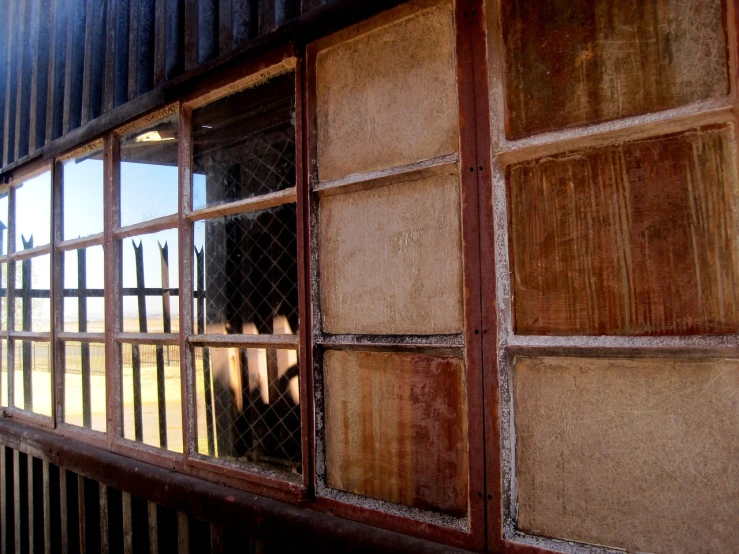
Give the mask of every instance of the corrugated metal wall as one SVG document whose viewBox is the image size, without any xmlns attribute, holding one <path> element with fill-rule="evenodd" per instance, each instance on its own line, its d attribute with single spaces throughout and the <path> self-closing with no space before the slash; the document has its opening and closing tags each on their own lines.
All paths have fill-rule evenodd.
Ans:
<svg viewBox="0 0 739 554">
<path fill-rule="evenodd" d="M 201 64 L 237 48 L 322 4 L 324 0 L 174 0 L 0 0 L 0 168 L 25 157 L 49 142 Z"/>
</svg>

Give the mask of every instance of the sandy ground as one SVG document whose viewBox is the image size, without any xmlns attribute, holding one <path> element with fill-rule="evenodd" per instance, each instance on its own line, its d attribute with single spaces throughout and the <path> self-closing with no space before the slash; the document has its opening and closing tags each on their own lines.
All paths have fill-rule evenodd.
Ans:
<svg viewBox="0 0 739 554">
<path fill-rule="evenodd" d="M 168 450 L 183 452 L 181 396 L 181 385 L 179 365 L 165 366 L 165 389 Z M 156 378 L 156 367 L 146 366 L 141 371 L 142 410 L 143 422 L 143 442 L 153 446 L 159 446 L 159 423 Z M 67 373 L 65 377 L 65 419 L 67 423 L 82 426 L 82 382 L 80 373 Z M 92 429 L 105 432 L 106 413 L 105 394 L 105 375 L 93 373 L 91 377 L 91 401 Z M 32 372 L 33 402 L 33 412 L 51 416 L 51 375 L 46 369 Z M 124 437 L 134 440 L 133 380 L 132 366 L 125 366 L 123 370 L 123 419 Z M 204 403 L 202 396 L 202 371 L 199 376 L 200 382 L 198 404 L 198 434 L 202 445 L 199 450 L 207 450 Z M 7 372 L 3 371 L 1 403 L 7 406 Z M 23 406 L 22 388 L 15 386 L 16 405 Z M 15 371 L 15 383 L 22 383 L 22 371 Z"/>
</svg>

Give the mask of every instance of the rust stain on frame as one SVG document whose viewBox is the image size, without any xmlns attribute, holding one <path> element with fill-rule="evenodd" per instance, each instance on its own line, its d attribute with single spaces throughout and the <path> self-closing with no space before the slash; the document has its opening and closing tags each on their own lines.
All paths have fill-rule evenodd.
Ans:
<svg viewBox="0 0 739 554">
<path fill-rule="evenodd" d="M 467 418 L 463 360 L 453 357 L 418 354 L 338 351 L 328 351 L 324 355 L 326 423 L 326 454 L 327 482 L 330 487 L 391 502 L 462 516 L 467 513 L 468 473 Z"/>
<path fill-rule="evenodd" d="M 739 543 L 739 385 L 739 361 L 728 359 L 612 359 L 561 357 L 516 357 L 513 372 L 513 399 L 516 435 L 516 459 L 518 530 L 528 533 L 623 548 L 629 551 L 664 553 L 735 552 Z"/>
<path fill-rule="evenodd" d="M 443 3 L 319 52 L 316 64 L 318 155 L 319 174 L 322 182 L 341 178 L 351 174 L 369 172 L 407 164 L 452 153 L 458 151 L 458 110 L 456 88 L 453 9 L 451 3 Z"/>
<path fill-rule="evenodd" d="M 502 23 L 507 72 L 507 134 L 509 138 L 518 138 L 538 132 L 560 129 L 568 126 L 613 119 L 672 108 L 696 101 L 726 95 L 729 89 L 726 37 L 723 2 L 716 0 L 559 0 L 535 3 L 529 0 L 502 0 Z"/>
<path fill-rule="evenodd" d="M 517 164 L 509 168 L 515 323 L 519 334 L 642 335 L 719 334 L 739 332 L 739 196 L 733 126 L 727 124 L 644 140 L 630 142 Z"/>
<path fill-rule="evenodd" d="M 319 241 L 323 330 L 328 333 L 385 334 L 453 334 L 463 331 L 462 265 L 459 181 L 455 166 L 453 172 L 365 191 L 342 194 L 321 199 Z"/>
</svg>

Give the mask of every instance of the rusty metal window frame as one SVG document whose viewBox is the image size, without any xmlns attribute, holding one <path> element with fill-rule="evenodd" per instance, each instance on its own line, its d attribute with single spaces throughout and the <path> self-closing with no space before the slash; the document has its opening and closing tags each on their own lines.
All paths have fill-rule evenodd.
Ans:
<svg viewBox="0 0 739 554">
<path fill-rule="evenodd" d="M 126 438 L 123 426 L 123 398 L 122 351 L 126 344 L 136 348 L 146 344 L 160 347 L 178 345 L 178 333 L 123 332 L 122 241 L 130 237 L 144 235 L 178 228 L 178 214 L 174 214 L 150 219 L 125 226 L 121 226 L 121 169 L 120 140 L 123 136 L 149 125 L 168 116 L 178 117 L 180 104 L 174 103 L 149 114 L 113 131 L 105 137 L 105 165 L 106 171 L 105 202 L 105 236 L 106 334 L 106 377 L 108 422 L 107 433 L 108 446 L 112 451 L 141 459 L 150 463 L 181 469 L 183 465 L 183 454 Z"/>
<path fill-rule="evenodd" d="M 514 359 L 517 355 L 540 356 L 622 357 L 636 358 L 690 356 L 704 358 L 721 356 L 736 357 L 737 335 L 649 336 L 605 335 L 601 336 L 525 334 L 515 332 L 512 277 L 513 255 L 510 237 L 510 191 L 506 176 L 507 168 L 514 164 L 573 151 L 682 132 L 694 127 L 731 122 L 736 132 L 739 127 L 737 108 L 739 104 L 737 53 L 739 27 L 736 2 L 725 2 L 727 57 L 729 69 L 729 91 L 727 95 L 646 114 L 577 125 L 560 130 L 538 132 L 524 138 L 508 139 L 505 131 L 506 103 L 505 49 L 502 32 L 500 0 L 491 0 L 482 19 L 487 29 L 486 42 L 477 46 L 480 53 L 486 52 L 490 70 L 478 84 L 488 111 L 490 126 L 486 136 L 487 150 L 486 157 L 491 169 L 481 190 L 481 236 L 483 243 L 483 283 L 488 283 L 482 290 L 487 332 L 484 341 L 486 405 L 493 407 L 485 412 L 487 495 L 489 499 L 487 521 L 488 545 L 501 551 L 517 552 L 569 548 L 564 539 L 536 537 L 518 530 L 514 519 L 515 467 L 512 455 L 516 447 L 513 430 L 512 373 Z"/>
<path fill-rule="evenodd" d="M 309 183 L 308 252 L 312 337 L 312 361 L 315 428 L 315 462 L 316 504 L 337 515 L 429 540 L 477 550 L 484 550 L 486 517 L 483 426 L 482 340 L 485 333 L 482 320 L 478 199 L 480 182 L 489 171 L 484 158 L 489 154 L 478 142 L 477 117 L 484 117 L 476 106 L 479 101 L 472 77 L 479 69 L 472 52 L 484 34 L 479 15 L 483 13 L 482 2 L 462 0 L 452 1 L 454 16 L 458 105 L 460 126 L 458 151 L 452 154 L 373 172 L 359 173 L 335 180 L 321 181 L 318 176 L 316 89 L 316 62 L 318 54 L 324 48 L 402 19 L 438 4 L 444 0 L 428 0 L 403 5 L 353 27 L 309 44 L 306 55 L 306 85 L 304 93 L 307 159 L 305 180 Z M 463 382 L 467 395 L 468 483 L 468 510 L 465 517 L 451 517 L 432 510 L 400 505 L 332 488 L 327 485 L 325 461 L 325 430 L 323 394 L 323 353 L 330 349 L 406 352 L 456 356 L 464 361 L 465 375 Z M 412 178 L 434 175 L 452 169 L 459 175 L 462 243 L 464 332 L 450 335 L 391 335 L 329 334 L 322 330 L 318 237 L 319 199 L 335 194 L 381 187 Z"/>
<path fill-rule="evenodd" d="M 401 513 L 388 503 L 379 503 L 353 495 L 358 502 L 348 502 L 315 494 L 317 449 L 314 427 L 322 421 L 321 404 L 314 406 L 314 394 L 320 391 L 320 381 L 314 384 L 313 371 L 320 371 L 321 350 L 327 346 L 383 348 L 382 344 L 357 336 L 327 336 L 320 332 L 317 265 L 310 260 L 318 248 L 315 230 L 316 202 L 319 195 L 332 193 L 334 188 L 359 185 L 363 177 L 327 183 L 315 181 L 315 42 L 297 54 L 291 43 L 251 60 L 214 83 L 191 84 L 173 105 L 178 112 L 179 206 L 177 217 L 121 229 L 118 207 L 120 178 L 118 137 L 132 125 L 106 131 L 103 136 L 105 195 L 105 222 L 102 240 L 106 260 L 120 259 L 120 239 L 149 230 L 179 229 L 180 331 L 163 336 L 122 333 L 119 300 L 121 267 L 106 262 L 105 273 L 107 431 L 104 435 L 52 422 L 56 433 L 84 442 L 99 444 L 109 450 L 157 466 L 283 500 L 313 500 L 310 507 L 383 528 L 441 542 L 479 549 L 483 549 L 485 514 L 482 415 L 482 373 L 478 246 L 472 234 L 477 222 L 477 186 L 484 169 L 476 170 L 481 151 L 472 124 L 460 129 L 460 153 L 439 158 L 425 165 L 394 168 L 385 174 L 372 176 L 375 185 L 418 171 L 436 171 L 456 167 L 459 171 L 464 203 L 464 267 L 466 291 L 464 332 L 453 336 L 415 337 L 399 348 L 407 350 L 441 347 L 434 352 L 453 351 L 465 360 L 468 402 L 469 478 L 469 526 L 463 530 L 445 525 L 442 517 L 429 522 L 430 511 L 418 510 Z M 288 480 L 192 455 L 194 416 L 193 348 L 199 345 L 274 346 L 263 338 L 232 342 L 192 335 L 192 222 L 216 213 L 212 207 L 192 212 L 191 184 L 191 110 L 251 85 L 286 68 L 295 74 L 296 190 L 278 193 L 267 201 L 294 202 L 297 214 L 300 329 L 297 344 L 291 342 L 289 347 L 298 349 L 299 362 L 302 448 L 302 473 L 299 480 Z M 180 346 L 184 452 L 180 455 L 122 438 L 118 374 L 120 344 L 149 341 L 176 344 Z M 468 123 L 483 109 L 473 103 L 471 37 L 461 31 L 475 5 L 480 15 L 482 3 L 459 0 L 453 2 L 458 58 L 459 110 Z M 255 210 L 264 199 L 237 202 L 229 207 L 238 211 Z M 57 333 L 54 343 L 70 341 L 66 333 Z M 52 186 L 60 179 L 56 165 Z M 385 13 L 379 17 L 382 24 L 389 23 Z M 54 399 L 58 411 L 64 399 Z M 75 244 L 61 245 L 73 250 Z M 41 424 L 29 418 L 28 423 Z"/>
<path fill-rule="evenodd" d="M 16 271 L 18 262 L 31 261 L 50 254 L 50 287 L 49 296 L 51 305 L 54 292 L 52 275 L 54 239 L 53 232 L 54 226 L 53 193 L 53 165 L 50 161 L 30 164 L 14 173 L 7 187 L 8 197 L 7 255 L 0 257 L 0 263 L 6 263 L 7 271 L 7 314 L 6 329 L 0 332 L 0 339 L 6 339 L 7 349 L 5 357 L 7 372 L 7 400 L 6 415 L 25 423 L 51 428 L 55 426 L 56 387 L 54 385 L 54 368 L 51 362 L 55 359 L 54 348 L 54 340 L 53 315 L 50 309 L 50 330 L 42 332 L 15 329 Z M 51 344 L 49 354 L 51 386 L 51 414 L 48 416 L 15 406 L 15 390 L 17 385 L 15 381 L 15 345 L 18 341 L 32 344 L 43 342 Z M 16 190 L 22 183 L 48 172 L 50 173 L 50 243 L 16 252 Z"/>
<path fill-rule="evenodd" d="M 304 203 L 302 85 L 302 68 L 290 45 L 251 61 L 238 77 L 225 82 L 208 83 L 182 99 L 106 133 L 100 138 L 77 147 L 51 160 L 27 165 L 15 170 L 8 186 L 9 210 L 13 210 L 15 186 L 45 171 L 51 171 L 51 243 L 17 254 L 12 243 L 13 217 L 9 222 L 8 254 L 0 257 L 0 264 L 6 263 L 9 276 L 18 261 L 51 254 L 51 312 L 50 331 L 41 333 L 8 329 L 0 331 L 0 341 L 30 340 L 51 344 L 52 414 L 46 417 L 14 407 L 12 403 L 13 377 L 9 377 L 9 406 L 3 408 L 5 415 L 31 425 L 51 428 L 59 435 L 165 468 L 285 500 L 310 498 L 312 486 L 312 460 L 309 386 L 308 337 L 306 288 L 304 218 L 307 213 Z M 297 335 L 198 335 L 193 332 L 193 223 L 227 215 L 247 213 L 280 205 L 293 205 L 296 211 L 298 276 L 298 310 L 301 324 Z M 194 444 L 196 408 L 193 366 L 194 349 L 208 345 L 216 347 L 255 347 L 297 350 L 299 362 L 302 473 L 298 475 L 277 471 L 264 471 L 250 463 L 236 464 L 197 453 Z M 190 119 L 192 110 L 285 73 L 294 76 L 295 96 L 295 186 L 273 193 L 197 210 L 192 210 L 191 179 L 192 156 Z M 179 453 L 125 438 L 123 432 L 121 349 L 126 344 L 177 345 L 180 350 L 180 363 L 183 451 Z M 179 331 L 172 333 L 123 332 L 121 296 L 122 291 L 121 242 L 126 238 L 164 230 L 177 230 L 179 262 Z M 120 137 L 169 115 L 178 118 L 178 213 L 121 227 L 120 210 Z M 106 432 L 98 431 L 64 422 L 64 345 L 70 342 L 105 344 Z M 104 248 L 105 333 L 64 331 L 62 311 L 64 275 L 61 269 L 64 252 L 100 245 Z M 86 237 L 63 240 L 61 212 L 63 208 L 63 163 L 94 149 L 102 149 L 104 173 L 104 231 Z M 14 289 L 8 286 L 8 321 L 13 317 Z M 14 361 L 9 347 L 3 361 Z"/>
<path fill-rule="evenodd" d="M 180 198 L 181 287 L 183 291 L 180 308 L 181 336 L 181 352 L 187 404 L 186 463 L 195 470 L 216 472 L 238 478 L 246 478 L 261 486 L 285 490 L 302 498 L 307 496 L 311 484 L 309 440 L 309 428 L 306 405 L 308 401 L 306 347 L 306 314 L 305 287 L 301 268 L 302 250 L 302 194 L 303 182 L 301 173 L 302 135 L 300 96 L 301 77 L 296 58 L 292 57 L 247 76 L 183 102 L 180 118 L 180 135 L 182 139 Z M 296 212 L 298 253 L 298 306 L 300 325 L 297 335 L 219 335 L 197 334 L 193 328 L 193 229 L 195 222 L 209 220 L 230 215 L 243 214 L 283 205 L 294 205 Z M 239 464 L 198 453 L 196 445 L 196 421 L 195 348 L 212 347 L 286 349 L 298 351 L 301 415 L 301 457 L 302 471 L 300 475 L 264 470 L 254 464 Z M 191 117 L 193 111 L 234 93 L 250 88 L 282 74 L 294 75 L 296 120 L 295 125 L 296 165 L 295 186 L 286 189 L 257 196 L 193 210 L 192 205 L 192 134 Z"/>
<path fill-rule="evenodd" d="M 105 344 L 105 333 L 93 332 L 64 332 L 63 309 L 64 282 L 63 261 L 65 252 L 83 250 L 89 247 L 98 246 L 104 247 L 104 233 L 98 233 L 75 239 L 63 240 L 63 199 L 64 189 L 63 166 L 65 162 L 96 150 L 103 152 L 104 144 L 102 138 L 90 142 L 63 155 L 54 160 L 52 179 L 52 212 L 53 216 L 52 239 L 52 300 L 51 304 L 52 314 L 52 340 L 54 403 L 54 420 L 58 431 L 69 437 L 87 441 L 102 446 L 106 444 L 105 433 L 65 422 L 65 347 L 67 342 L 71 342 Z"/>
<path fill-rule="evenodd" d="M 661 112 L 544 133 L 517 140 L 505 139 L 505 78 L 498 0 L 455 0 L 460 115 L 465 115 L 465 125 L 460 131 L 460 154 L 458 160 L 436 160 L 438 165 L 458 163 L 471 206 L 465 208 L 470 227 L 479 222 L 479 236 L 472 235 L 465 222 L 465 236 L 473 239 L 466 249 L 479 248 L 479 259 L 465 265 L 465 275 L 470 274 L 471 297 L 466 303 L 464 341 L 455 346 L 473 361 L 467 364 L 468 397 L 477 407 L 470 406 L 469 448 L 478 458 L 470 482 L 471 529 L 466 534 L 378 509 L 369 505 L 336 501 L 317 495 L 315 507 L 341 516 L 435 540 L 473 547 L 522 552 L 539 551 L 505 530 L 510 473 L 502 454 L 510 452 L 508 421 L 500 408 L 505 403 L 510 356 L 516 353 L 638 354 L 735 355 L 737 337 L 666 337 L 569 337 L 519 336 L 512 332 L 506 167 L 516 162 L 575 149 L 684 129 L 696 125 L 730 120 L 737 128 L 737 12 L 735 3 L 726 1 L 730 82 L 730 96 Z M 313 407 L 313 367 L 320 371 L 320 349 L 332 342 L 362 343 L 355 337 L 323 337 L 316 302 L 317 270 L 309 254 L 317 252 L 317 238 L 310 221 L 315 215 L 316 195 L 330 193 L 330 186 L 352 185 L 350 181 L 308 185 L 315 165 L 315 47 L 314 42 L 296 62 L 296 208 L 298 215 L 301 326 L 299 340 L 303 473 L 300 485 L 265 479 L 247 471 L 189 457 L 189 427 L 192 423 L 193 382 L 187 366 L 182 374 L 186 448 L 183 456 L 171 456 L 161 450 L 118 441 L 114 387 L 117 369 L 114 355 L 121 340 L 148 340 L 123 334 L 111 324 L 120 313 L 113 288 L 109 288 L 121 271 L 106 263 L 106 374 L 108 427 L 105 435 L 63 424 L 58 415 L 63 398 L 57 396 L 57 345 L 69 341 L 101 337 L 65 334 L 55 323 L 47 335 L 6 329 L 0 332 L 0 340 L 48 340 L 53 350 L 52 417 L 46 418 L 14 407 L 11 383 L 4 415 L 36 427 L 55 427 L 56 434 L 103 446 L 132 458 L 273 497 L 310 499 L 315 478 L 313 418 L 321 419 L 321 406 Z M 265 69 L 279 63 L 285 55 L 296 55 L 290 44 L 231 72 L 224 82 L 194 85 L 200 74 L 192 74 L 171 90 L 199 90 L 179 102 L 180 158 L 190 158 L 189 118 L 192 108 L 224 92 L 224 87 L 245 86 Z M 105 167 L 105 230 L 101 239 L 107 259 L 114 259 L 122 231 L 115 222 L 119 150 L 114 131 L 106 128 L 103 139 Z M 61 204 L 59 163 L 65 156 L 47 160 L 70 142 L 57 142 L 41 162 L 31 161 L 12 170 L 10 183 L 5 182 L 9 195 L 9 207 L 14 204 L 15 184 L 52 168 L 52 217 Z M 192 239 L 192 222 L 183 215 L 189 208 L 190 162 L 179 167 L 179 215 L 169 228 L 180 228 L 180 269 L 180 289 L 185 291 L 192 256 L 185 247 Z M 182 361 L 191 356 L 191 344 L 183 325 L 193 304 L 180 296 L 180 332 L 174 335 Z M 81 242 L 60 241 L 53 221 L 50 252 L 54 269 L 62 252 L 83 246 Z M 11 277 L 19 260 L 42 252 L 10 253 L 15 241 L 8 238 L 8 254 L 0 257 Z M 52 274 L 52 322 L 57 315 L 59 276 Z M 9 314 L 15 310 L 9 276 L 7 301 Z M 89 138 L 102 128 L 94 125 L 82 133 Z M 123 118 L 141 111 L 123 111 L 114 117 Z M 12 362 L 11 347 L 2 358 Z M 148 106 L 161 105 L 162 100 L 149 100 Z M 172 341 L 171 335 L 157 339 Z"/>
</svg>

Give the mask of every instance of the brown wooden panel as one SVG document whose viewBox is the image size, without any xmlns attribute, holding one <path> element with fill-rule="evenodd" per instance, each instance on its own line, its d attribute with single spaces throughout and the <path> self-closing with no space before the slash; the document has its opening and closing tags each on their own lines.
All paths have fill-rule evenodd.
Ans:
<svg viewBox="0 0 739 554">
<path fill-rule="evenodd" d="M 52 511 L 51 488 L 51 479 L 50 464 L 47 460 L 43 460 L 42 464 L 42 485 L 43 507 L 43 532 L 44 554 L 51 554 L 52 550 Z M 100 554 L 109 554 L 105 551 Z"/>
<path fill-rule="evenodd" d="M 523 334 L 588 334 L 667 335 L 709 333 L 733 333 L 739 330 L 739 214 L 734 129 L 729 125 L 690 130 L 683 133 L 578 152 L 514 165 L 509 172 L 516 331 Z"/>
<path fill-rule="evenodd" d="M 558 0 L 543 2 L 524 0 L 502 0 L 502 23 L 506 54 L 507 80 L 507 135 L 512 138 L 573 125 L 605 120 L 671 108 L 687 103 L 726 94 L 728 87 L 724 10 L 721 0 Z"/>
<path fill-rule="evenodd" d="M 324 354 L 327 483 L 331 487 L 378 499 L 460 515 L 467 512 L 467 419 L 463 361 L 453 357 L 403 353 L 329 351 Z"/>
<path fill-rule="evenodd" d="M 355 38 L 350 32 L 346 33 L 347 40 L 319 52 L 316 66 L 318 153 L 318 162 L 321 181 L 336 179 L 354 173 L 373 171 L 406 164 L 454 152 L 458 150 L 458 112 L 456 91 L 453 17 L 451 4 L 446 3 Z"/>
<path fill-rule="evenodd" d="M 110 554 L 109 526 L 109 502 L 108 489 L 107 485 L 100 483 L 99 488 L 100 537 L 101 543 L 101 554 Z"/>
<path fill-rule="evenodd" d="M 25 465 L 25 455 L 21 459 L 22 454 L 17 450 L 13 450 L 13 474 L 14 524 L 15 550 L 16 554 L 22 554 L 24 542 L 27 540 L 27 520 L 24 513 L 26 507 L 24 505 L 27 499 L 25 496 L 26 490 L 21 484 L 21 464 Z"/>
<path fill-rule="evenodd" d="M 150 554 L 158 554 L 159 550 L 158 539 L 158 523 L 157 504 L 150 501 L 147 503 L 148 521 L 148 530 L 149 550 Z"/>
<path fill-rule="evenodd" d="M 4 554 L 8 554 L 14 551 L 14 519 L 13 508 L 14 504 L 12 478 L 13 469 L 12 450 L 0 444 L 0 525 L 2 529 L 2 535 L 0 535 L 0 553 Z"/>
<path fill-rule="evenodd" d="M 190 550 L 189 545 L 190 541 L 189 524 L 189 520 L 187 514 L 182 512 L 177 512 L 178 548 L 179 554 L 189 554 Z"/>
<path fill-rule="evenodd" d="M 87 543 L 87 534 L 86 530 L 87 518 L 87 510 L 85 494 L 85 478 L 81 475 L 77 475 L 77 495 L 78 517 L 78 522 L 79 544 L 80 554 L 85 554 L 89 551 L 89 547 Z"/>
<path fill-rule="evenodd" d="M 406 334 L 444 334 L 461 332 L 463 327 L 462 267 L 459 186 L 455 167 L 443 174 L 371 190 L 341 194 L 320 200 L 320 254 L 321 292 L 324 331 L 331 333 Z"/>
<path fill-rule="evenodd" d="M 132 499 L 130 494 L 124 491 L 123 490 L 122 495 L 123 534 L 123 550 L 124 554 L 133 554 L 134 550 L 133 549 L 134 540 L 133 533 L 133 526 Z"/>
<path fill-rule="evenodd" d="M 735 552 L 739 543 L 739 465 L 739 361 L 722 359 L 618 359 L 517 357 L 513 376 L 519 528 L 527 532 L 624 548 L 628 551 L 678 553 L 713 552 Z"/>
</svg>

